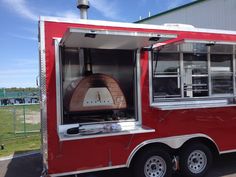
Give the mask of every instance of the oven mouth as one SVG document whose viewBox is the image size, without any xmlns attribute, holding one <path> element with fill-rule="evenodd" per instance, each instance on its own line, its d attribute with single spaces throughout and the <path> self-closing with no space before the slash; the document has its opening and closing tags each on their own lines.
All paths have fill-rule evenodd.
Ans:
<svg viewBox="0 0 236 177">
<path fill-rule="evenodd" d="M 115 80 L 112 76 L 104 74 L 92 74 L 85 77 L 80 80 L 73 81 L 67 89 L 66 93 L 68 93 L 64 96 L 64 100 L 65 105 L 64 106 L 68 112 L 80 112 L 80 111 L 84 112 L 88 111 L 111 110 L 117 110 L 126 109 L 127 105 L 125 97 L 123 92 L 119 85 L 118 81 Z"/>
</svg>

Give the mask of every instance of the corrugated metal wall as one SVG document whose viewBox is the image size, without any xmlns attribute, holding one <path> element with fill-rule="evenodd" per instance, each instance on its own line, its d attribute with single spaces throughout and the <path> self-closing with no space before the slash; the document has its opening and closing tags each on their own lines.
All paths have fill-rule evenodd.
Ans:
<svg viewBox="0 0 236 177">
<path fill-rule="evenodd" d="M 223 29 L 232 30 L 236 30 L 236 0 L 205 0 L 207 1 L 200 2 L 187 7 L 170 12 L 141 22 L 141 23 L 152 24 L 156 24 L 161 25 L 167 23 L 177 23 L 190 24 L 196 27 L 201 28 Z"/>
</svg>

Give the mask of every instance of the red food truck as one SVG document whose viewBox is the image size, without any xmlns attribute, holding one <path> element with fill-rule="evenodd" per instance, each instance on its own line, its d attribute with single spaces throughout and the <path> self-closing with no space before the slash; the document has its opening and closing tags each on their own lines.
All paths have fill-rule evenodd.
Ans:
<svg viewBox="0 0 236 177">
<path fill-rule="evenodd" d="M 42 176 L 60 176 L 127 167 L 133 169 L 136 177 L 170 177 L 174 171 L 179 171 L 184 176 L 199 177 L 204 175 L 217 155 L 236 151 L 236 32 L 232 31 L 201 29 L 186 25 L 166 25 L 162 26 L 89 20 L 81 20 L 47 17 L 41 17 L 39 23 L 41 106 L 42 128 L 42 149 L 44 168 Z"/>
</svg>

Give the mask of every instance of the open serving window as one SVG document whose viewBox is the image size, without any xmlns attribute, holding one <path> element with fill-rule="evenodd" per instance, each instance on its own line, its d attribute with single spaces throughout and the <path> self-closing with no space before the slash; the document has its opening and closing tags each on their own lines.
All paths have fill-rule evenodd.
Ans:
<svg viewBox="0 0 236 177">
<path fill-rule="evenodd" d="M 150 75 L 151 79 L 150 92 L 150 102 L 153 107 L 157 107 L 164 110 L 192 108 L 211 107 L 234 106 L 236 105 L 236 98 L 235 76 L 236 68 L 235 49 L 236 43 L 219 41 L 207 41 L 185 40 L 183 42 L 176 44 L 170 44 L 158 48 L 154 51 L 150 60 L 150 66 L 151 70 Z"/>
<path fill-rule="evenodd" d="M 148 33 L 122 31 L 94 30 L 73 28 L 69 28 L 62 39 L 55 39 L 57 88 L 57 114 L 60 139 L 63 140 L 94 137 L 105 136 L 112 136 L 121 134 L 151 132 L 154 130 L 141 126 L 141 110 L 137 107 L 141 108 L 139 81 L 140 81 L 140 49 L 147 47 L 151 47 L 154 43 L 164 41 L 176 37 L 173 35 L 167 35 Z"/>
</svg>

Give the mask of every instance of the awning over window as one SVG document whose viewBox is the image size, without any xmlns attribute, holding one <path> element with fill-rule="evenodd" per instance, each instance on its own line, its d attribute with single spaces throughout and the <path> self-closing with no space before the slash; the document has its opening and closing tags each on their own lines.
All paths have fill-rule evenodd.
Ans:
<svg viewBox="0 0 236 177">
<path fill-rule="evenodd" d="M 76 28 L 69 28 L 64 35 L 60 42 L 60 45 L 67 47 L 77 47 L 86 48 L 109 49 L 135 49 L 147 47 L 151 47 L 153 44 L 163 42 L 177 37 L 177 35 L 167 34 L 152 33 L 140 32 L 119 31 L 107 30 L 95 30 Z"/>
</svg>

